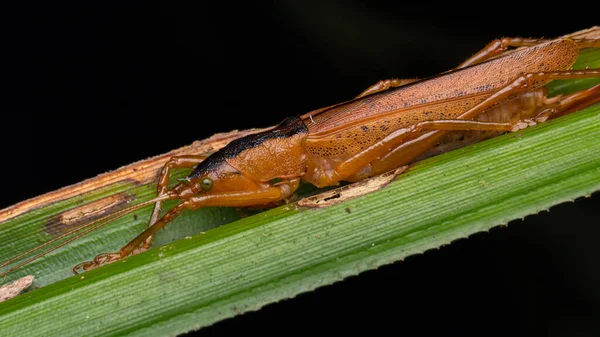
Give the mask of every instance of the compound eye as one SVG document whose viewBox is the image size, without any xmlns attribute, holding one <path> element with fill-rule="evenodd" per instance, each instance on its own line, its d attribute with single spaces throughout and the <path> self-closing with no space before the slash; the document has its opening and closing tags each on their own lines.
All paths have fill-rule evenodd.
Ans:
<svg viewBox="0 0 600 337">
<path fill-rule="evenodd" d="M 207 192 L 211 190 L 213 186 L 213 180 L 207 177 L 206 177 L 202 179 L 200 183 L 200 187 L 203 188 L 201 189 Z"/>
</svg>

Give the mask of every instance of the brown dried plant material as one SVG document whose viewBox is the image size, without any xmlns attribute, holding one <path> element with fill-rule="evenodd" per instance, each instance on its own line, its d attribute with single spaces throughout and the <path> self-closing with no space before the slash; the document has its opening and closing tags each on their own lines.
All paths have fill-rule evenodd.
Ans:
<svg viewBox="0 0 600 337">
<path fill-rule="evenodd" d="M 381 189 L 391 182 L 399 175 L 407 170 L 409 166 L 403 166 L 396 169 L 365 180 L 364 180 L 342 187 L 319 194 L 314 196 L 308 197 L 298 201 L 297 205 L 301 207 L 316 208 L 322 208 L 337 204 L 372 192 Z"/>
<path fill-rule="evenodd" d="M 17 296 L 24 290 L 31 286 L 34 280 L 34 276 L 30 275 L 19 279 L 11 283 L 4 285 L 0 287 L 0 302 L 2 302 Z"/>
<path fill-rule="evenodd" d="M 51 217 L 45 225 L 45 229 L 46 233 L 55 235 L 57 236 L 71 229 L 90 221 L 94 221 L 114 212 L 127 206 L 128 202 L 134 199 L 135 196 L 122 192 L 73 208 Z"/>
</svg>

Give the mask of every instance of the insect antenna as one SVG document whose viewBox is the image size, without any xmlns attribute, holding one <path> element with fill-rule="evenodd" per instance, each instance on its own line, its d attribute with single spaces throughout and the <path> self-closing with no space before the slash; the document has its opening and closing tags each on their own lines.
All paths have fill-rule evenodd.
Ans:
<svg viewBox="0 0 600 337">
<path fill-rule="evenodd" d="M 16 270 L 28 264 L 49 253 L 58 249 L 71 242 L 76 240 L 89 233 L 96 230 L 101 227 L 132 212 L 154 203 L 168 199 L 168 195 L 163 195 L 116 212 L 75 228 L 61 235 L 31 249 L 0 264 L 0 268 L 5 267 L 25 257 L 69 236 L 86 229 L 86 230 L 49 249 L 38 254 L 1 273 L 0 272 L 0 277 L 4 277 L 11 272 Z"/>
</svg>

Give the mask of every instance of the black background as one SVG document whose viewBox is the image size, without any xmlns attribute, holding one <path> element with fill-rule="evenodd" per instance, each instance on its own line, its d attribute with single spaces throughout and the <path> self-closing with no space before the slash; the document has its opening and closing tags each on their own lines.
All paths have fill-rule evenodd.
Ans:
<svg viewBox="0 0 600 337">
<path fill-rule="evenodd" d="M 547 8 L 541 3 L 486 3 L 487 10 L 482 5 L 387 2 L 274 1 L 238 4 L 232 3 L 197 2 L 193 5 L 79 3 L 70 5 L 6 3 L 0 7 L 0 101 L 3 192 L 0 207 L 5 207 L 153 155 L 157 155 L 219 132 L 273 125 L 286 117 L 349 99 L 377 80 L 394 77 L 426 77 L 452 68 L 494 38 L 503 36 L 554 37 L 598 24 L 594 8 Z M 600 334 L 600 267 L 598 195 L 530 217 L 453 244 L 347 280 L 202 329 L 202 335 L 338 335 L 387 332 L 409 336 L 482 334 L 487 335 L 591 336 Z"/>
</svg>

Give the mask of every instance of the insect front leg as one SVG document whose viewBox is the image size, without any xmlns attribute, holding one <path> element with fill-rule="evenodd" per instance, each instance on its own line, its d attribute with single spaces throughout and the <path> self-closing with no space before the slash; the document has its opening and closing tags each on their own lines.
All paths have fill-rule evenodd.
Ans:
<svg viewBox="0 0 600 337">
<path fill-rule="evenodd" d="M 171 209 L 161 218 L 150 226 L 143 232 L 123 247 L 118 252 L 101 254 L 97 256 L 91 261 L 79 264 L 73 268 L 73 272 L 77 275 L 79 268 L 85 271 L 97 268 L 105 264 L 117 261 L 144 251 L 145 243 L 159 231 L 172 221 L 186 209 L 194 210 L 206 207 L 245 207 L 262 205 L 281 200 L 291 195 L 299 187 L 299 179 L 289 179 L 286 183 L 280 183 L 276 186 L 272 186 L 259 189 L 233 192 L 223 192 L 219 193 L 198 195 L 184 200 Z"/>
<path fill-rule="evenodd" d="M 166 162 L 161 171 L 157 183 L 157 197 L 165 195 L 168 188 L 170 173 L 171 169 L 178 168 L 190 168 L 202 162 L 207 156 L 203 155 L 185 155 L 183 156 L 173 156 Z M 119 260 L 121 255 L 120 253 L 99 254 L 93 261 L 79 264 L 73 268 L 73 272 L 76 273 L 78 269 L 82 268 L 85 270 L 89 270 L 101 265 Z M 162 200 L 158 200 L 155 204 L 149 223 L 148 227 L 151 227 L 159 219 L 161 211 Z M 145 238 L 145 242 L 141 245 L 136 253 L 144 251 L 150 248 L 154 240 L 155 235 L 150 235 Z M 173 214 L 169 215 L 174 218 Z"/>
<path fill-rule="evenodd" d="M 161 196 L 165 194 L 168 188 L 170 171 L 175 168 L 191 168 L 202 162 L 208 156 L 202 155 L 186 155 L 184 156 L 173 156 L 166 162 L 162 169 L 157 182 L 157 196 Z M 160 217 L 162 201 L 156 201 L 149 223 L 149 227 L 153 225 Z M 150 236 L 145 244 L 145 248 L 148 249 L 153 242 L 154 236 Z"/>
</svg>

